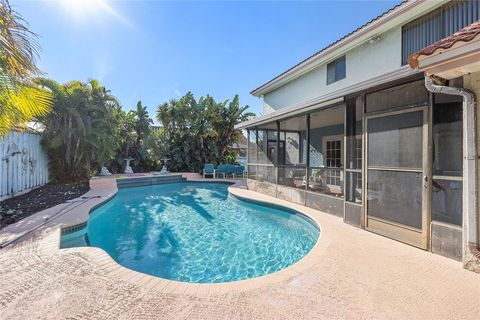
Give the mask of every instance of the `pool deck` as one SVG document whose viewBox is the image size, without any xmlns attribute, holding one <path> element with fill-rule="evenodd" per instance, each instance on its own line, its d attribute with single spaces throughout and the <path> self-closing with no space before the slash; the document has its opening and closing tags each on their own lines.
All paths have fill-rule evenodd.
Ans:
<svg viewBox="0 0 480 320">
<path fill-rule="evenodd" d="M 91 190 L 82 198 L 40 212 L 0 231 L 0 244 L 11 244 L 0 251 L 0 318 L 5 319 L 277 319 L 407 319 L 478 319 L 480 314 L 480 275 L 463 269 L 461 263 L 433 254 L 345 224 L 340 218 L 315 210 L 247 190 L 243 180 L 235 180 L 229 191 L 237 196 L 286 206 L 306 214 L 318 223 L 321 229 L 319 241 L 305 258 L 288 268 L 264 277 L 222 284 L 189 284 L 157 278 L 127 269 L 117 264 L 101 249 L 88 247 L 59 250 L 60 229 L 85 222 L 91 209 L 113 196 L 117 190 L 114 176 L 91 180 Z M 199 181 L 204 179 L 195 174 L 182 174 L 189 180 Z"/>
</svg>

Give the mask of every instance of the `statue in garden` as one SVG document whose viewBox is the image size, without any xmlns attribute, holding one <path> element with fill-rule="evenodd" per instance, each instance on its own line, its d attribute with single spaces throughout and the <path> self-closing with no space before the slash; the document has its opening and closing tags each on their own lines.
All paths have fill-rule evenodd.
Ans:
<svg viewBox="0 0 480 320">
<path fill-rule="evenodd" d="M 165 157 L 161 160 L 163 161 L 163 165 L 161 171 L 160 170 L 160 175 L 168 175 L 167 164 L 167 163 L 169 159 Z"/>
<path fill-rule="evenodd" d="M 126 166 L 124 172 L 126 174 L 130 174 L 134 173 L 130 165 L 130 161 L 134 160 L 134 158 L 126 158 L 124 159 L 126 162 Z"/>
<path fill-rule="evenodd" d="M 111 174 L 108 169 L 104 166 L 102 166 L 100 171 L 99 176 L 107 176 L 111 175 Z"/>
</svg>

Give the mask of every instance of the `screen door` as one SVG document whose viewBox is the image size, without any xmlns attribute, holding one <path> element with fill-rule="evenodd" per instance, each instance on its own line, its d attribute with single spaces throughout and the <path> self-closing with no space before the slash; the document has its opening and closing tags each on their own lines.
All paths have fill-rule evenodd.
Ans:
<svg viewBox="0 0 480 320">
<path fill-rule="evenodd" d="M 366 229 L 422 248 L 427 248 L 427 209 L 428 202 L 427 191 L 429 190 L 427 169 L 428 161 L 428 110 L 426 106 L 417 108 L 366 117 L 366 132 L 367 136 L 366 165 L 367 172 L 366 179 Z"/>
</svg>

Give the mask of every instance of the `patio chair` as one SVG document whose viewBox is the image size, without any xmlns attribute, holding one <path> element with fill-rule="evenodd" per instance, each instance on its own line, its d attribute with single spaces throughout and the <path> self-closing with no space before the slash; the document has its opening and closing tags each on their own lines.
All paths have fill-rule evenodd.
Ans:
<svg viewBox="0 0 480 320">
<path fill-rule="evenodd" d="M 244 166 L 239 165 L 234 167 L 234 170 L 232 175 L 235 180 L 235 175 L 239 175 L 243 178 L 245 178 L 246 171 Z"/>
<path fill-rule="evenodd" d="M 322 169 L 312 169 L 309 179 L 309 184 L 308 188 L 312 190 L 318 191 L 326 189 L 325 188 L 324 183 L 325 179 L 324 175 L 326 170 Z M 302 185 L 305 186 L 306 184 L 306 177 L 307 176 L 303 177 Z"/>
<path fill-rule="evenodd" d="M 207 175 L 209 175 L 213 176 L 214 179 L 216 175 L 216 171 L 213 164 L 209 163 L 205 164 L 204 163 L 203 176 L 205 179 Z"/>
<path fill-rule="evenodd" d="M 225 178 L 228 175 L 232 175 L 232 178 L 234 173 L 235 167 L 235 165 L 231 165 L 230 164 L 226 165 L 226 167 Z"/>
<path fill-rule="evenodd" d="M 217 176 L 217 179 L 218 177 L 219 179 L 222 174 L 224 179 L 228 168 L 228 165 L 224 164 L 220 164 L 217 168 L 216 172 Z"/>
</svg>

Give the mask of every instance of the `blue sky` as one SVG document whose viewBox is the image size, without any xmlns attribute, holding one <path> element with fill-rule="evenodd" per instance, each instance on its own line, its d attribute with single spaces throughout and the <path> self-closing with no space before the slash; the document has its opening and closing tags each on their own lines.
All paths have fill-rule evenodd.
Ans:
<svg viewBox="0 0 480 320">
<path fill-rule="evenodd" d="M 258 114 L 262 111 L 261 101 L 249 94 L 251 90 L 395 5 L 399 1 L 328 1 L 306 2 L 189 2 L 81 0 L 31 1 L 11 0 L 11 2 L 29 23 L 32 30 L 39 34 L 42 51 L 39 65 L 48 76 L 62 83 L 73 79 L 85 81 L 92 78 L 98 79 L 118 97 L 125 109 L 134 108 L 138 100 L 148 107 L 153 118 L 157 105 L 191 91 L 198 97 L 209 94 L 218 100 L 231 99 L 235 94 L 239 94 L 241 104 L 249 104 L 252 111 Z"/>
</svg>

